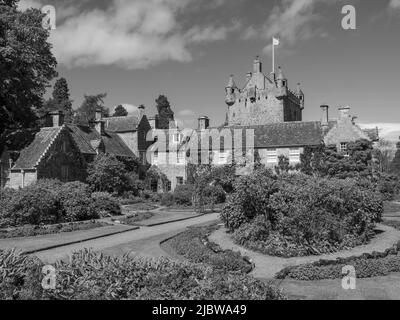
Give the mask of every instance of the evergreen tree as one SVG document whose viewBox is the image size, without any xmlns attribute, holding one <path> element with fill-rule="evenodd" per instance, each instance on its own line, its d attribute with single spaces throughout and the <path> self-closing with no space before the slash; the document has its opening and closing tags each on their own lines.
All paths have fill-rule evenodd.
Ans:
<svg viewBox="0 0 400 320">
<path fill-rule="evenodd" d="M 169 125 L 171 121 L 174 121 L 174 113 L 171 108 L 170 104 L 166 96 L 162 95 L 160 95 L 156 101 L 156 105 L 158 113 L 159 123 L 159 128 L 162 129 L 169 129 Z"/>
<path fill-rule="evenodd" d="M 70 94 L 67 82 L 65 78 L 61 78 L 56 81 L 53 92 L 53 98 L 55 105 L 57 109 L 63 111 L 64 115 L 64 120 L 67 124 L 68 123 L 72 122 L 73 114 L 72 106 L 72 102 L 70 99 Z"/>
<path fill-rule="evenodd" d="M 113 116 L 114 117 L 123 117 L 128 116 L 128 112 L 127 111 L 122 105 L 118 105 L 115 109 Z"/>
<path fill-rule="evenodd" d="M 81 125 L 85 125 L 85 126 L 89 125 L 95 121 L 95 114 L 97 108 L 101 108 L 103 113 L 103 117 L 109 117 L 109 111 L 104 105 L 104 99 L 108 94 L 104 93 L 96 95 L 85 95 L 84 100 L 81 106 L 77 109 L 76 114 L 73 121 L 76 124 Z"/>
</svg>

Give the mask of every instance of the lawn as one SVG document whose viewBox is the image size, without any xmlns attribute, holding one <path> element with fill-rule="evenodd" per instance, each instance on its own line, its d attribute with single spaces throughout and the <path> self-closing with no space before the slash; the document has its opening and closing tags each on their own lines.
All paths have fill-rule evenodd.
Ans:
<svg viewBox="0 0 400 320">
<path fill-rule="evenodd" d="M 148 211 L 144 211 L 142 212 L 138 212 L 134 214 L 130 215 L 120 219 L 113 219 L 113 221 L 119 221 L 123 224 L 127 225 L 131 225 L 135 226 L 137 223 L 138 222 L 149 219 L 156 215 L 155 213 Z"/>
<path fill-rule="evenodd" d="M 398 202 L 385 202 L 384 205 L 384 215 L 399 215 L 400 217 L 400 203 Z"/>
</svg>

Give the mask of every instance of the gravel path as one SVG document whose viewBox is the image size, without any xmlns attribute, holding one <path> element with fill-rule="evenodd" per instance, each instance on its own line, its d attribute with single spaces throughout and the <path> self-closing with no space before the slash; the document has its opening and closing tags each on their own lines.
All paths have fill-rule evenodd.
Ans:
<svg viewBox="0 0 400 320">
<path fill-rule="evenodd" d="M 240 251 L 242 254 L 251 258 L 256 266 L 252 273 L 253 276 L 257 278 L 268 279 L 273 279 L 276 273 L 286 267 L 317 261 L 321 259 L 334 260 L 339 257 L 343 258 L 348 257 L 361 255 L 364 253 L 371 253 L 375 251 L 382 252 L 396 244 L 400 239 L 400 231 L 390 227 L 379 224 L 377 229 L 384 232 L 378 234 L 369 244 L 357 247 L 350 250 L 342 251 L 332 254 L 315 256 L 292 258 L 282 258 L 270 256 L 255 252 L 234 244 L 230 236 L 226 233 L 226 229 L 221 228 L 213 233 L 209 238 L 212 241 L 220 245 L 222 249 L 230 249 L 234 251 Z"/>
</svg>

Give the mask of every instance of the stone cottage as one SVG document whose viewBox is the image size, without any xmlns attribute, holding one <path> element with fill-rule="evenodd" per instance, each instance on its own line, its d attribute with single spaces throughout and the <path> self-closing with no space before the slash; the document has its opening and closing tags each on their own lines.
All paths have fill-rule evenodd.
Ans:
<svg viewBox="0 0 400 320">
<path fill-rule="evenodd" d="M 82 126 L 63 123 L 63 113 L 58 111 L 50 114 L 52 126 L 43 128 L 36 135 L 33 142 L 29 146 L 22 150 L 19 157 L 15 163 L 10 163 L 9 173 L 3 186 L 13 188 L 22 188 L 31 184 L 40 179 L 50 178 L 58 179 L 65 182 L 70 181 L 84 181 L 86 177 L 86 169 L 88 164 L 100 153 L 112 154 L 119 158 L 131 160 L 143 161 L 146 150 L 150 144 L 146 142 L 146 133 L 151 128 L 142 109 L 137 114 L 132 116 L 120 118 L 102 118 L 102 112 L 99 108 L 96 112 L 95 122 L 90 126 Z"/>
</svg>

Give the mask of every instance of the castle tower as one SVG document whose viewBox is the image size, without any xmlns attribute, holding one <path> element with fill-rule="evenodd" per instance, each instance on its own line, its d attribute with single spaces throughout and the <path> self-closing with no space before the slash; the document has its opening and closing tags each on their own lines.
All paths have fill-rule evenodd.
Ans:
<svg viewBox="0 0 400 320">
<path fill-rule="evenodd" d="M 267 75 L 263 74 L 262 63 L 257 56 L 253 62 L 253 71 L 246 74 L 244 89 L 238 89 L 232 75 L 229 80 L 228 85 L 225 89 L 225 101 L 228 106 L 227 119 L 227 126 L 247 126 L 296 121 L 302 121 L 302 111 L 304 107 L 304 94 L 300 89 L 291 91 L 288 87 L 288 81 L 281 68 L 278 69 L 276 76 Z"/>
<path fill-rule="evenodd" d="M 228 84 L 226 88 L 226 94 L 225 101 L 228 106 L 232 106 L 235 102 L 236 98 L 235 92 L 237 88 L 237 87 L 233 78 L 235 76 L 231 75 L 229 79 Z"/>
<path fill-rule="evenodd" d="M 301 108 L 304 109 L 305 99 L 304 93 L 303 92 L 301 88 L 301 84 L 299 83 L 298 82 L 297 87 L 296 94 L 300 101 Z"/>
</svg>

